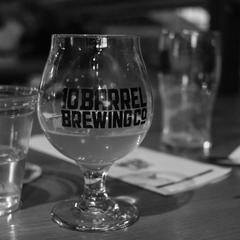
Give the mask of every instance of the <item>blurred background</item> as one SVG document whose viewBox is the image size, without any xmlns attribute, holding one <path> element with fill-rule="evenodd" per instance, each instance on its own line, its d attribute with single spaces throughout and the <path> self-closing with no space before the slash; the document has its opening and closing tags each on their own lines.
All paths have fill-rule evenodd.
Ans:
<svg viewBox="0 0 240 240">
<path fill-rule="evenodd" d="M 0 84 L 19 84 L 29 82 L 31 85 L 38 86 L 46 59 L 50 48 L 50 38 L 52 33 L 76 33 L 137 34 L 141 36 L 141 40 L 143 54 L 151 80 L 157 79 L 158 61 L 158 40 L 160 31 L 164 28 L 173 30 L 186 28 L 190 29 L 211 30 L 217 30 L 221 32 L 222 40 L 222 63 L 221 80 L 219 92 L 223 94 L 239 94 L 239 41 L 240 0 L 123 0 L 119 1 L 113 0 L 0 0 Z"/>
</svg>

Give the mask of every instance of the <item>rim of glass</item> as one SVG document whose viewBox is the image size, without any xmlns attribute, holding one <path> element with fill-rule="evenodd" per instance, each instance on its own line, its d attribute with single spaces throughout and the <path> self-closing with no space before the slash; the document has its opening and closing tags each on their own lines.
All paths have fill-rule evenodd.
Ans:
<svg viewBox="0 0 240 240">
<path fill-rule="evenodd" d="M 140 38 L 140 36 L 135 34 L 77 34 L 75 33 L 71 34 L 69 33 L 65 34 L 59 33 L 56 33 L 52 34 L 52 37 L 56 37 L 67 38 L 71 37 L 80 38 Z"/>
<path fill-rule="evenodd" d="M 169 35 L 173 34 L 172 35 L 176 34 L 183 35 L 205 35 L 217 37 L 220 37 L 221 34 L 220 31 L 214 30 L 201 30 L 187 29 L 188 28 L 177 31 L 166 29 L 162 29 L 160 34 L 165 35 Z"/>
<path fill-rule="evenodd" d="M 5 102 L 7 98 L 7 100 L 33 100 L 37 99 L 38 91 L 39 90 L 35 87 L 31 87 L 12 85 L 0 85 L 0 103 Z M 2 97 L 1 94 L 2 93 L 3 93 L 6 92 L 10 93 L 10 95 L 6 97 Z M 18 94 L 14 94 L 15 91 Z"/>
</svg>

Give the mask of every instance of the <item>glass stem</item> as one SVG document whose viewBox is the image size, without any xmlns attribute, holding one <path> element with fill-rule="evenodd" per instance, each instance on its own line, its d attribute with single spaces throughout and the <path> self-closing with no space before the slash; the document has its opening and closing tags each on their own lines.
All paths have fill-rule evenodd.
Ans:
<svg viewBox="0 0 240 240">
<path fill-rule="evenodd" d="M 106 191 L 106 189 L 105 185 L 108 168 L 107 168 L 100 170 L 95 170 L 91 169 L 83 168 L 84 180 L 84 190 L 82 196 L 82 201 L 79 202 L 77 207 L 84 211 L 99 212 L 104 212 L 108 210 L 112 210 L 113 207 L 114 209 L 115 204 L 109 197 Z"/>
</svg>

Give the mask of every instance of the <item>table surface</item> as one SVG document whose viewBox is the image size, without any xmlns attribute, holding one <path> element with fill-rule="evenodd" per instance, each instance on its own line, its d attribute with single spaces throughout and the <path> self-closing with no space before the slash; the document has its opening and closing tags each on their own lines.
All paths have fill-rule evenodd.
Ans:
<svg viewBox="0 0 240 240">
<path fill-rule="evenodd" d="M 57 201 L 73 197 L 82 193 L 82 179 L 79 170 L 73 165 L 50 156 L 29 149 L 28 160 L 41 166 L 43 170 L 42 176 L 33 182 L 24 185 L 22 196 L 23 204 L 21 209 L 12 215 L 5 216 L 0 218 L 0 239 L 21 240 L 32 239 L 36 240 L 51 239 L 65 240 L 78 239 L 96 239 L 100 240 L 109 239 L 120 240 L 127 239 L 129 240 L 134 239 L 139 240 L 143 239 L 180 240 L 204 239 L 205 240 L 223 240 L 240 239 L 240 229 L 239 225 L 240 213 L 240 168 L 235 167 L 228 178 L 220 182 L 208 185 L 196 190 L 187 192 L 172 196 L 164 196 L 127 184 L 115 179 L 108 179 L 107 184 L 107 189 L 111 196 L 127 195 L 136 199 L 136 203 L 140 211 L 141 216 L 135 224 L 125 229 L 112 232 L 97 233 L 81 232 L 61 228 L 52 221 L 49 214 L 53 205 Z M 217 98 L 214 110 L 212 127 L 213 145 L 212 155 L 224 156 L 228 155 L 240 142 L 240 96 L 221 96 Z M 155 91 L 155 114 L 153 124 L 142 145 L 159 151 L 160 139 L 160 102 Z M 39 133 L 40 129 L 36 117 L 32 135 Z"/>
</svg>

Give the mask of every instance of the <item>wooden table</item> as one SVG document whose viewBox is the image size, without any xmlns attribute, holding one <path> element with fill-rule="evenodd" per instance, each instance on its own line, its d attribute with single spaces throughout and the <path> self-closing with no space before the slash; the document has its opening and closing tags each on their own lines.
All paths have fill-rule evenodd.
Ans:
<svg viewBox="0 0 240 240">
<path fill-rule="evenodd" d="M 239 224 L 240 214 L 240 168 L 234 168 L 232 175 L 220 182 L 202 187 L 202 188 L 177 195 L 165 197 L 122 182 L 117 180 L 108 179 L 107 184 L 108 190 L 111 196 L 127 195 L 137 199 L 137 205 L 140 210 L 141 217 L 135 224 L 126 229 L 113 232 L 97 233 L 78 232 L 62 228 L 52 222 L 49 214 L 53 205 L 56 201 L 73 197 L 81 193 L 82 189 L 82 178 L 77 168 L 69 163 L 54 158 L 32 150 L 29 150 L 28 160 L 41 166 L 43 170 L 43 174 L 40 178 L 33 182 L 24 186 L 23 191 L 23 204 L 22 209 L 13 214 L 0 218 L 0 239 L 18 240 L 69 239 L 81 239 L 86 240 L 96 239 L 101 240 L 108 239 L 121 240 L 126 239 L 145 240 L 149 239 L 153 240 L 157 239 L 166 240 L 191 240 L 195 239 L 202 240 L 231 240 L 240 239 L 240 228 Z M 228 155 L 240 142 L 240 97 L 218 97 L 214 112 L 213 125 L 213 155 Z M 142 145 L 154 149 L 159 149 L 159 138 L 160 112 L 158 98 L 156 98 L 154 123 Z M 40 129 L 36 118 L 33 134 L 39 133 Z"/>
</svg>

